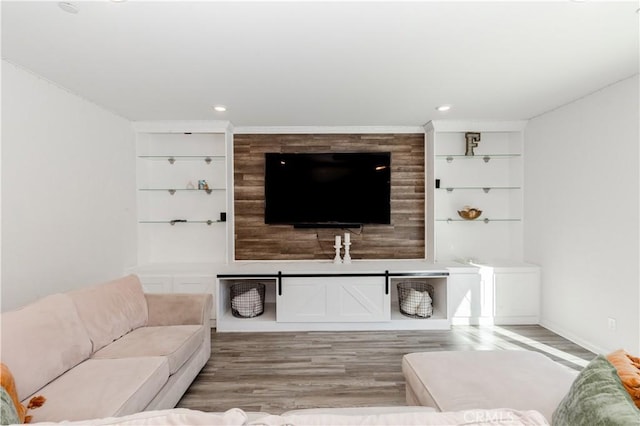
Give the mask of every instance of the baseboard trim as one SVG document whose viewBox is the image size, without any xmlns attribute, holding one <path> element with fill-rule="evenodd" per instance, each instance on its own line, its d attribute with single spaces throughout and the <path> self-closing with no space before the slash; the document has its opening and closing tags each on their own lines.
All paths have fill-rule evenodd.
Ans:
<svg viewBox="0 0 640 426">
<path fill-rule="evenodd" d="M 605 354 L 611 351 L 593 344 L 590 342 L 585 340 L 554 323 L 546 320 L 541 320 L 539 325 L 559 335 L 588 350 L 597 354 Z"/>
</svg>

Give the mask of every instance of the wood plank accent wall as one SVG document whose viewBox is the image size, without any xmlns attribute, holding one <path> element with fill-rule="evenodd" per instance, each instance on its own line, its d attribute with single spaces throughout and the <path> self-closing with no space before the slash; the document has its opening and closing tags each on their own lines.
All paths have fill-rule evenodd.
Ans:
<svg viewBox="0 0 640 426">
<path fill-rule="evenodd" d="M 413 134 L 234 134 L 235 260 L 332 260 L 335 254 L 333 236 L 351 232 L 351 259 L 423 259 L 425 255 L 424 226 L 425 210 L 425 195 L 424 133 Z M 289 225 L 265 225 L 264 220 L 264 153 L 269 152 L 355 152 L 360 151 L 376 151 L 391 152 L 391 225 L 365 225 L 360 229 L 343 230 L 339 229 L 295 229 Z"/>
</svg>

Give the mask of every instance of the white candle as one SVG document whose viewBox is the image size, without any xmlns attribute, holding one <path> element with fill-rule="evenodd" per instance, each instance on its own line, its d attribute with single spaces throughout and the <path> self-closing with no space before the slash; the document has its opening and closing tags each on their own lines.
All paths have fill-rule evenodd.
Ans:
<svg viewBox="0 0 640 426">
<path fill-rule="evenodd" d="M 351 243 L 350 242 L 350 233 L 346 232 L 344 235 L 344 240 L 345 244 Z"/>
<path fill-rule="evenodd" d="M 335 244 L 336 246 L 340 246 L 341 244 L 341 236 L 337 235 L 339 236 L 335 236 Z"/>
</svg>

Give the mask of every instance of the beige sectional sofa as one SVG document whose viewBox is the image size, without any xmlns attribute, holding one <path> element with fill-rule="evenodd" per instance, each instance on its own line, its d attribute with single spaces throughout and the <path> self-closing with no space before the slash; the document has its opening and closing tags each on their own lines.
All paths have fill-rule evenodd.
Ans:
<svg viewBox="0 0 640 426">
<path fill-rule="evenodd" d="M 549 426 L 543 416 L 535 411 L 518 411 L 506 409 L 478 410 L 469 410 L 454 412 L 437 412 L 431 408 L 423 407 L 367 407 L 348 409 L 320 409 L 298 410 L 277 415 L 270 415 L 266 413 L 248 413 L 236 408 L 220 413 L 211 413 L 178 408 L 168 410 L 152 411 L 114 418 L 99 419 L 88 422 L 76 422 L 59 424 L 67 426 L 275 426 L 445 426 Z"/>
<path fill-rule="evenodd" d="M 15 379 L 19 399 L 25 403 L 34 396 L 41 395 L 47 399 L 44 405 L 29 412 L 33 422 L 93 419 L 126 415 L 143 411 L 173 408 L 210 357 L 210 314 L 212 303 L 212 294 L 145 294 L 137 276 L 130 275 L 118 280 L 65 293 L 50 295 L 20 309 L 3 313 L 1 317 L 1 360 L 9 368 Z"/>
</svg>

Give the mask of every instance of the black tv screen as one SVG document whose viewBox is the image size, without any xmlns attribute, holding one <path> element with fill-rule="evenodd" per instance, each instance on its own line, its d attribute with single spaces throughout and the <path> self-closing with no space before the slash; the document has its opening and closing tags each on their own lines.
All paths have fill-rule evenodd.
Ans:
<svg viewBox="0 0 640 426">
<path fill-rule="evenodd" d="M 265 224 L 290 224 L 300 226 L 349 226 L 367 224 L 390 224 L 390 188 L 391 172 L 390 168 L 391 156 L 390 152 L 362 152 L 358 153 L 265 153 Z"/>
</svg>

